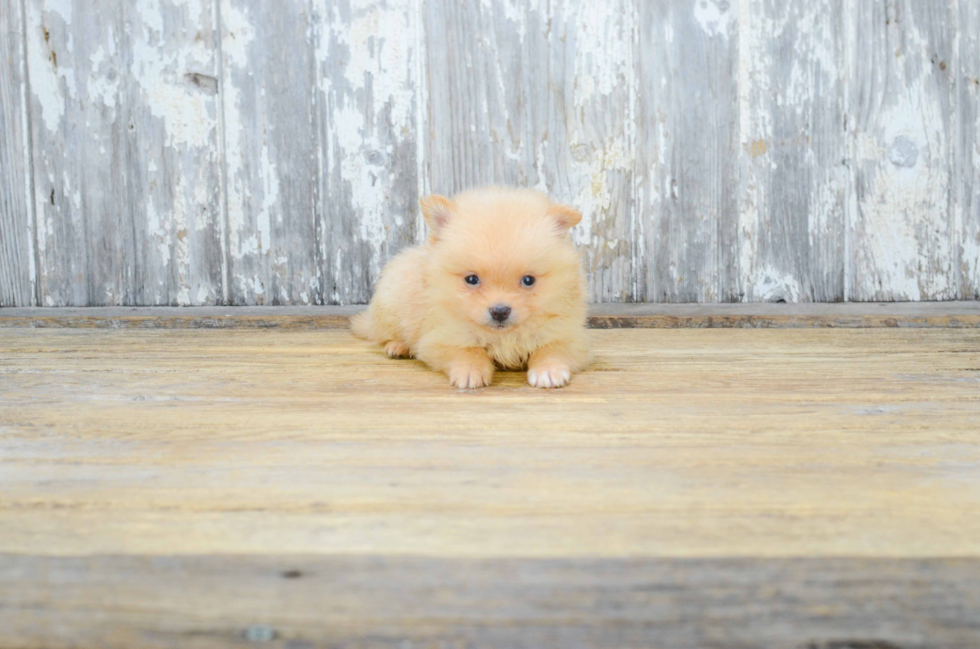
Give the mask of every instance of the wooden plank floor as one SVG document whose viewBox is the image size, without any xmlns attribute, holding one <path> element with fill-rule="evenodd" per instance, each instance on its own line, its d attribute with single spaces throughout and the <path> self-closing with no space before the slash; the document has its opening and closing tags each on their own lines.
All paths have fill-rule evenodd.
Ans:
<svg viewBox="0 0 980 649">
<path fill-rule="evenodd" d="M 250 645 L 301 647 L 980 647 L 980 329 L 644 329 L 592 331 L 597 362 L 562 391 L 533 391 L 518 373 L 500 373 L 491 389 L 461 392 L 416 361 L 394 361 L 342 330 L 132 330 L 0 328 L 0 647 L 209 647 Z"/>
<path fill-rule="evenodd" d="M 951 301 L 947 302 L 820 303 L 638 304 L 603 303 L 590 305 L 588 321 L 591 328 L 948 328 L 980 328 L 980 301 Z M 206 328 L 347 329 L 351 315 L 365 308 L 360 306 L 240 307 L 142 307 L 0 308 L 0 327 L 75 328 L 199 329 Z"/>
</svg>

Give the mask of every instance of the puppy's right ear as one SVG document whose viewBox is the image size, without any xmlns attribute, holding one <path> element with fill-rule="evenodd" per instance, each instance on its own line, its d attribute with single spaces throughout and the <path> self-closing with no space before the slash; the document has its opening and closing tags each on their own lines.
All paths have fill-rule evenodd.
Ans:
<svg viewBox="0 0 980 649">
<path fill-rule="evenodd" d="M 433 234 L 438 235 L 453 217 L 455 210 L 455 203 L 446 197 L 439 195 L 430 195 L 420 199 L 421 209 L 425 220 Z"/>
<path fill-rule="evenodd" d="M 582 218 L 582 214 L 575 208 L 569 205 L 563 204 L 551 204 L 547 212 L 548 216 L 551 217 L 560 235 L 564 237 L 570 228 L 578 224 Z"/>
</svg>

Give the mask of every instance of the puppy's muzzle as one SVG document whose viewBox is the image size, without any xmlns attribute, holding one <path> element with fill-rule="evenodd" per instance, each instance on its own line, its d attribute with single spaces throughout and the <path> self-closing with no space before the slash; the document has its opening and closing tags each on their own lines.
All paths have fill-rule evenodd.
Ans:
<svg viewBox="0 0 980 649">
<path fill-rule="evenodd" d="M 489 312 L 492 319 L 498 323 L 504 323 L 509 317 L 512 311 L 511 307 L 504 305 L 496 305 L 489 308 Z"/>
</svg>

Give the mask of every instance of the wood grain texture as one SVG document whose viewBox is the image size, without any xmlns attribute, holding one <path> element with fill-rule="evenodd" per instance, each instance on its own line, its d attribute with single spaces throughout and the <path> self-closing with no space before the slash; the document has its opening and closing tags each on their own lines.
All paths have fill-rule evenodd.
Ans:
<svg viewBox="0 0 980 649">
<path fill-rule="evenodd" d="M 670 0 L 640 2 L 640 48 L 638 70 L 637 248 L 638 301 L 679 302 L 738 302 L 744 297 L 739 258 L 738 67 L 739 28 L 736 3 L 719 0 L 680 3 Z"/>
<path fill-rule="evenodd" d="M 741 188 L 739 203 L 739 263 L 745 300 L 752 302 L 842 301 L 844 294 L 844 214 L 848 176 L 843 99 L 843 4 L 841 0 L 745 0 L 739 4 L 739 92 Z"/>
<path fill-rule="evenodd" d="M 959 302 L 895 303 L 812 303 L 790 304 L 756 303 L 713 305 L 679 304 L 595 304 L 589 309 L 588 326 L 595 329 L 643 328 L 980 328 L 980 301 Z M 210 307 L 8 308 L 0 309 L 0 327 L 148 329 L 221 329 L 255 328 L 266 329 L 348 329 L 350 316 L 364 308 L 359 306 L 326 306 L 322 307 Z"/>
<path fill-rule="evenodd" d="M 849 1 L 847 5 L 848 124 L 853 170 L 852 200 L 849 209 L 850 300 L 925 300 L 950 299 L 957 295 L 953 250 L 954 240 L 951 195 L 951 103 L 954 72 L 952 68 L 952 17 L 949 3 L 906 0 L 870 3 Z"/>
<path fill-rule="evenodd" d="M 980 330 L 785 330 L 593 331 L 596 362 L 562 391 L 532 390 L 518 373 L 502 372 L 490 389 L 460 392 L 416 361 L 395 361 L 344 331 L 161 331 L 45 330 L 0 328 L 0 431 L 0 645 L 15 647 L 225 647 L 261 642 L 275 647 L 540 646 L 581 647 L 965 647 L 977 644 L 980 601 L 980 437 Z"/>
<path fill-rule="evenodd" d="M 228 302 L 240 305 L 271 304 L 308 304 L 321 302 L 320 274 L 316 235 L 317 152 L 315 118 L 315 85 L 316 65 L 313 39 L 314 21 L 309 1 L 293 0 L 271 3 L 258 0 L 220 0 L 222 55 L 221 89 L 224 114 L 228 237 L 227 246 Z"/>
<path fill-rule="evenodd" d="M 313 0 L 319 17 L 317 31 L 317 133 L 320 162 L 319 195 L 319 251 L 322 261 L 321 290 L 324 304 L 368 303 L 384 263 L 404 247 L 420 241 L 418 163 L 419 114 L 425 97 L 421 79 L 422 21 L 420 5 L 413 0 L 343 0 L 339 1 Z"/>
<path fill-rule="evenodd" d="M 216 87 L 218 73 L 212 3 L 129 2 L 120 0 L 101 4 L 96 11 L 85 1 L 28 0 L 27 38 L 31 93 L 35 198 L 38 222 L 39 302 L 44 305 L 207 304 L 218 301 L 222 293 L 221 260 L 220 173 Z"/>
<path fill-rule="evenodd" d="M 458 391 L 419 362 L 390 360 L 377 348 L 340 331 L 136 331 L 0 329 L 4 357 L 0 415 L 0 552 L 52 555 L 314 554 L 492 558 L 765 557 L 968 558 L 980 555 L 980 438 L 980 330 L 612 330 L 591 332 L 597 361 L 562 391 L 532 390 L 521 373 L 501 372 L 488 390 Z"/>
<path fill-rule="evenodd" d="M 315 555 L 243 556 L 116 556 L 48 557 L 0 554 L 0 645 L 90 648 L 143 647 L 225 647 L 256 643 L 276 648 L 401 649 L 412 647 L 532 648 L 653 647 L 668 649 L 743 647 L 782 649 L 958 649 L 980 645 L 976 620 L 980 612 L 980 560 L 755 559 L 516 559 L 448 560 L 435 558 L 374 556 L 333 558 Z"/>
<path fill-rule="evenodd" d="M 980 7 L 979 3 L 960 0 L 954 5 L 958 7 L 956 30 L 958 66 L 955 78 L 956 102 L 956 128 L 954 136 L 956 199 L 954 210 L 954 235 L 957 239 L 954 261 L 957 265 L 959 296 L 965 299 L 980 300 Z"/>
<path fill-rule="evenodd" d="M 0 306 L 30 306 L 36 304 L 34 244 L 34 223 L 31 190 L 28 114 L 26 107 L 27 82 L 23 33 L 24 24 L 22 5 L 18 0 L 0 4 Z"/>
<path fill-rule="evenodd" d="M 0 305 L 310 305 L 366 303 L 386 260 L 424 235 L 417 199 L 429 191 L 448 194 L 482 183 L 534 186 L 582 209 L 584 220 L 572 233 L 585 254 L 593 302 L 663 302 L 939 300 L 980 299 L 980 55 L 977 2 L 817 0 L 588 1 L 436 0 L 105 0 L 13 0 L 5 3 L 0 108 Z"/>
<path fill-rule="evenodd" d="M 436 0 L 426 3 L 429 140 L 427 146 L 428 179 L 434 192 L 452 193 L 481 184 L 513 184 L 540 188 L 557 201 L 574 204 L 583 214 L 583 222 L 571 231 L 586 257 L 591 299 L 598 302 L 633 300 L 633 180 L 635 124 L 634 4 L 625 0 L 603 3 L 574 0 L 570 2 L 517 4 Z"/>
</svg>

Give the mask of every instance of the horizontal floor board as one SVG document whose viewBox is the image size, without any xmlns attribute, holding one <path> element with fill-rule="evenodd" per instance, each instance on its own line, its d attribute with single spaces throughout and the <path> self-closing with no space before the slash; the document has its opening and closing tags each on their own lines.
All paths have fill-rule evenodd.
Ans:
<svg viewBox="0 0 980 649">
<path fill-rule="evenodd" d="M 800 649 L 869 649 L 960 648 L 980 646 L 980 560 L 770 559 L 444 559 L 417 557 L 285 555 L 262 557 L 208 555 L 143 557 L 119 556 L 46 557 L 0 554 L 0 646 L 94 649 L 178 647 L 200 649 L 236 646 L 354 649 L 404 649 L 408 647 L 533 648 L 667 647 L 674 649 L 717 647 Z"/>
<path fill-rule="evenodd" d="M 25 329 L 0 329 L 0 494 L 0 551 L 55 554 L 368 553 L 469 557 L 790 556 L 935 557 L 980 556 L 980 346 L 980 329 L 592 330 L 596 360 L 561 391 L 534 390 L 519 372 L 499 372 L 487 390 L 460 391 L 416 360 L 394 360 L 345 331 Z"/>
<path fill-rule="evenodd" d="M 867 328 L 894 327 L 921 328 L 980 328 L 980 301 L 945 302 L 780 304 L 772 303 L 730 304 L 594 304 L 590 309 L 589 326 L 596 329 L 627 328 Z M 69 328 L 204 329 L 219 328 L 345 329 L 350 317 L 364 306 L 309 306 L 305 307 L 170 307 L 0 308 L 0 327 Z"/>
</svg>

